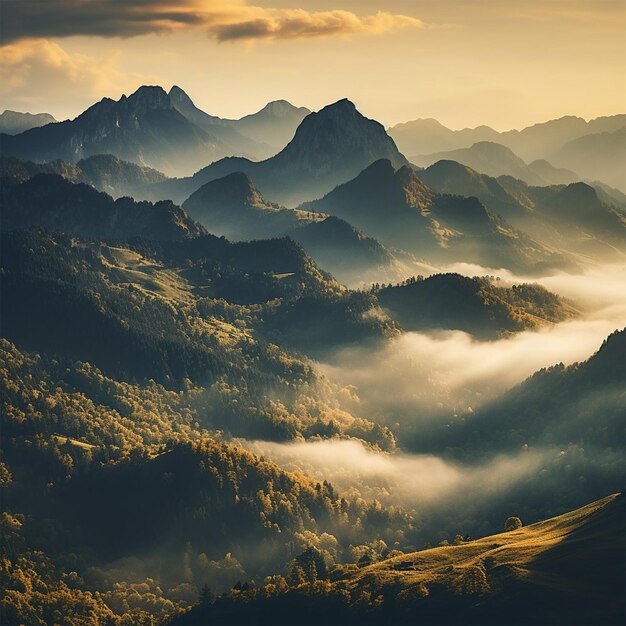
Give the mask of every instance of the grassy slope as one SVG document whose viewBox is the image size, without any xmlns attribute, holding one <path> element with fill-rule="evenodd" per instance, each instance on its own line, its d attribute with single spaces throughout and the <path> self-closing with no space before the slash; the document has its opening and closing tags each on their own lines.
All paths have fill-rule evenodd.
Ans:
<svg viewBox="0 0 626 626">
<path fill-rule="evenodd" d="M 478 624 L 483 625 L 620 624 L 624 623 L 624 494 L 614 494 L 603 499 L 560 516 L 519 529 L 468 542 L 400 555 L 360 568 L 346 565 L 331 573 L 331 581 L 319 581 L 285 589 L 278 593 L 269 587 L 223 596 L 211 607 L 199 606 L 175 619 L 176 624 L 393 624 Z"/>
<path fill-rule="evenodd" d="M 484 563 L 485 559 L 491 557 L 490 569 L 507 568 L 510 575 L 524 582 L 567 590 L 576 582 L 582 561 L 593 567 L 593 562 L 602 551 L 609 551 L 619 546 L 612 542 L 620 536 L 623 544 L 624 508 L 624 495 L 614 494 L 605 498 L 568 513 L 512 531 L 490 536 L 456 545 L 444 546 L 392 558 L 363 568 L 348 581 L 352 585 L 368 584 L 374 573 L 381 587 L 399 582 L 404 585 L 437 583 L 453 587 L 468 569 Z"/>
</svg>

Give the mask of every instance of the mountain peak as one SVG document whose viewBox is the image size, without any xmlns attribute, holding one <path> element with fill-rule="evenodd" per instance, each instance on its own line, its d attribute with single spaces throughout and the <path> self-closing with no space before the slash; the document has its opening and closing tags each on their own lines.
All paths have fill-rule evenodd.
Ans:
<svg viewBox="0 0 626 626">
<path fill-rule="evenodd" d="M 126 98 L 127 104 L 132 104 L 133 108 L 143 111 L 158 109 L 170 109 L 172 106 L 168 95 L 162 87 L 158 86 L 141 86 L 132 94 Z"/>
<path fill-rule="evenodd" d="M 481 141 L 473 143 L 469 150 L 475 153 L 493 158 L 496 157 L 509 159 L 518 162 L 523 162 L 509 147 L 499 143 L 491 141 Z"/>
<path fill-rule="evenodd" d="M 297 129 L 294 138 L 275 159 L 284 163 L 291 169 L 314 172 L 316 176 L 329 175 L 338 183 L 355 175 L 379 159 L 388 159 L 393 167 L 400 167 L 409 163 L 399 151 L 380 123 L 363 116 L 349 99 L 342 99 L 323 108 L 318 113 L 312 113 L 305 118 Z"/>
<path fill-rule="evenodd" d="M 342 112 L 357 112 L 356 105 L 351 101 L 347 98 L 343 98 L 322 108 L 319 112 L 320 115 L 324 114 Z"/>
<path fill-rule="evenodd" d="M 174 84 L 168 93 L 168 95 L 173 104 L 182 103 L 189 104 L 193 106 L 193 102 L 187 93 L 181 88 Z"/>
<path fill-rule="evenodd" d="M 239 208 L 243 206 L 254 207 L 271 208 L 270 204 L 264 199 L 257 189 L 255 184 L 249 176 L 241 171 L 237 171 L 207 183 L 191 195 L 184 205 L 193 207 L 199 204 L 217 206 L 227 209 L 234 207 Z"/>
<path fill-rule="evenodd" d="M 477 173 L 473 169 L 454 160 L 448 159 L 442 159 L 437 161 L 424 170 L 424 172 L 433 173 L 437 173 L 444 176 L 453 175 L 470 175 L 475 176 Z"/>
<path fill-rule="evenodd" d="M 358 176 L 364 176 L 377 178 L 381 176 L 393 176 L 396 172 L 396 171 L 392 164 L 390 159 L 386 158 L 382 158 L 375 161 L 361 172 Z"/>
<path fill-rule="evenodd" d="M 575 182 L 564 187 L 558 194 L 556 205 L 562 209 L 578 210 L 589 211 L 599 208 L 601 204 L 595 189 L 589 185 L 583 182 Z"/>
<path fill-rule="evenodd" d="M 282 118 L 289 116 L 300 109 L 286 100 L 282 99 L 277 100 L 268 102 L 257 114 L 257 115 L 261 114 L 271 116 L 271 117 Z"/>
</svg>

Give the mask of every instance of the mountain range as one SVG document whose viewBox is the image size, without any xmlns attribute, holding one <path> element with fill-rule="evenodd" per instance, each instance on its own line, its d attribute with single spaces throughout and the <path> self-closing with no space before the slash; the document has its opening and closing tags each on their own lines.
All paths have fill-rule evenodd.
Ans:
<svg viewBox="0 0 626 626">
<path fill-rule="evenodd" d="M 244 158 L 224 158 L 195 173 L 192 177 L 177 179 L 153 186 L 150 190 L 151 198 L 158 199 L 168 197 L 180 202 L 207 182 L 234 172 L 243 172 L 252 178 L 262 194 L 272 201 L 291 207 L 329 191 L 338 184 L 347 181 L 377 159 L 387 158 L 398 167 L 409 164 L 406 158 L 400 153 L 382 125 L 361 115 L 351 101 L 343 99 L 307 116 L 299 125 L 293 138 L 284 149 L 274 156 L 261 162 L 254 162 Z"/>
<path fill-rule="evenodd" d="M 35 164 L 4 156 L 1 163 L 3 175 L 23 180 L 37 172 L 60 174 L 74 182 L 85 182 L 117 198 L 125 195 L 156 201 L 170 199 L 184 206 L 213 233 L 241 240 L 283 236 L 311 221 L 332 215 L 349 223 L 340 227 L 338 220 L 308 230 L 307 241 L 313 251 L 313 233 L 336 228 L 334 242 L 349 241 L 364 250 L 366 240 L 379 246 L 367 268 L 356 263 L 356 256 L 345 263 L 326 246 L 328 254 L 314 257 L 342 280 L 355 284 L 355 268 L 364 270 L 362 283 L 378 282 L 368 269 L 377 270 L 384 281 L 397 282 L 404 275 L 417 273 L 416 256 L 425 264 L 467 260 L 489 266 L 532 272 L 584 262 L 593 254 L 618 260 L 624 252 L 624 199 L 619 192 L 598 184 L 594 187 L 569 181 L 567 189 L 547 182 L 576 180 L 576 175 L 539 160 L 528 165 L 504 145 L 484 141 L 448 154 L 438 154 L 422 162 L 448 155 L 424 170 L 413 170 L 380 124 L 361 115 L 350 101 L 343 99 L 312 114 L 279 101 L 242 120 L 224 120 L 200 111 L 182 89 L 174 86 L 167 95 L 162 89 L 146 87 L 117 102 L 104 100 L 71 122 L 49 125 L 2 141 L 4 153 L 7 141 L 28 139 L 34 133 L 69 131 L 71 136 L 80 127 L 94 139 L 93 150 L 111 147 L 127 152 L 130 161 L 108 154 Z M 195 139 L 220 128 L 213 145 L 239 141 L 239 148 L 262 146 L 265 133 L 286 137 L 300 119 L 293 138 L 281 152 L 261 162 L 231 156 L 217 161 L 186 178 L 170 178 L 155 169 L 131 162 L 150 143 L 146 129 L 154 121 L 152 146 L 161 155 L 177 156 L 183 148 L 178 135 L 167 145 L 169 123 L 156 122 L 162 118 L 187 129 Z M 397 176 L 383 166 L 367 167 L 379 159 L 388 159 Z M 389 263 L 378 265 L 373 261 L 384 246 Z M 590 125 L 595 129 L 617 124 L 619 119 L 612 119 Z M 240 186 L 237 208 L 226 196 Z M 133 127 L 133 116 L 146 121 L 148 126 Z M 118 137 L 107 145 L 102 137 Z M 284 209 L 302 204 L 302 210 Z"/>
<path fill-rule="evenodd" d="M 475 197 L 463 197 L 437 193 L 420 180 L 413 169 L 405 165 L 398 169 L 388 160 L 382 159 L 372 164 L 351 181 L 339 186 L 319 200 L 304 203 L 301 208 L 308 211 L 319 211 L 340 217 L 377 239 L 385 245 L 400 248 L 435 263 L 455 262 L 462 260 L 490 267 L 506 267 L 523 272 L 544 271 L 550 267 L 566 266 L 569 262 L 566 258 L 507 225 L 503 220 L 487 208 Z"/>
<path fill-rule="evenodd" d="M 530 185 L 541 186 L 574 182 L 580 180 L 579 176 L 571 171 L 554 167 L 548 162 L 544 160 L 537 160 L 528 165 L 510 149 L 502 144 L 486 141 L 474 143 L 470 147 L 450 151 L 411 157 L 411 162 L 419 166 L 427 167 L 441 160 L 455 161 L 468 166 L 481 173 L 495 177 L 503 175 L 508 175 L 521 180 Z"/>
<path fill-rule="evenodd" d="M 609 260 L 620 260 L 626 252 L 626 214 L 622 206 L 616 206 L 616 202 L 600 188 L 596 188 L 581 182 L 541 187 L 528 185 L 521 180 L 508 176 L 491 177 L 477 172 L 471 168 L 455 161 L 441 160 L 415 174 L 438 193 L 474 196 L 509 223 L 527 233 L 547 246 L 567 250 L 573 254 L 593 255 Z"/>
<path fill-rule="evenodd" d="M 121 159 L 156 168 L 172 175 L 180 175 L 192 172 L 216 159 L 232 154 L 249 154 L 256 157 L 268 155 L 282 147 L 281 139 L 292 136 L 296 126 L 308 110 L 295 108 L 287 102 L 271 103 L 259 112 L 239 120 L 222 120 L 200 111 L 180 88 L 174 86 L 168 94 L 160 87 L 143 86 L 128 97 L 124 95 L 117 101 L 105 98 L 74 119 L 28 130 L 14 136 L 7 135 L 0 137 L 1 154 L 36 161 L 64 160 L 72 163 L 97 154 L 112 154 Z M 264 142 L 272 132 L 276 146 Z"/>
<path fill-rule="evenodd" d="M 243 172 L 235 172 L 224 177 L 208 182 L 190 196 L 181 206 L 211 233 L 234 241 L 272 238 L 288 236 L 300 243 L 317 264 L 331 272 L 344 285 L 364 285 L 382 279 L 386 281 L 398 280 L 411 271 L 411 260 L 407 254 L 394 254 L 372 238 L 359 231 L 343 220 L 318 213 L 286 208 L 269 202 L 260 194 L 252 180 Z"/>
<path fill-rule="evenodd" d="M 421 155 L 435 152 L 465 148 L 477 142 L 486 141 L 504 144 L 523 158 L 532 160 L 552 154 L 568 142 L 584 136 L 607 132 L 614 132 L 626 126 L 626 114 L 594 118 L 587 122 L 582 118 L 574 116 L 567 116 L 530 126 L 523 129 L 500 132 L 484 125 L 455 131 L 445 127 L 435 119 L 419 119 L 395 125 L 389 129 L 389 133 L 404 153 Z"/>
<path fill-rule="evenodd" d="M 25 131 L 34 128 L 58 122 L 53 116 L 47 113 L 41 113 L 35 114 L 18 112 L 9 110 L 5 110 L 0 115 L 0 134 L 14 135 Z"/>
<path fill-rule="evenodd" d="M 568 116 L 516 130 L 498 132 L 488 126 L 452 131 L 433 119 L 420 119 L 394 126 L 388 130 L 404 154 L 412 155 L 413 162 L 436 161 L 436 157 L 429 158 L 425 156 L 470 148 L 474 144 L 485 142 L 496 143 L 506 146 L 530 164 L 531 169 L 550 182 L 573 182 L 564 179 L 554 180 L 550 176 L 568 176 L 567 172 L 546 171 L 546 166 L 535 161 L 546 160 L 558 169 L 568 168 L 585 179 L 597 180 L 625 191 L 622 172 L 626 166 L 623 134 L 626 127 L 626 115 L 615 115 L 586 121 L 580 117 Z M 454 155 L 440 158 L 455 158 Z"/>
</svg>

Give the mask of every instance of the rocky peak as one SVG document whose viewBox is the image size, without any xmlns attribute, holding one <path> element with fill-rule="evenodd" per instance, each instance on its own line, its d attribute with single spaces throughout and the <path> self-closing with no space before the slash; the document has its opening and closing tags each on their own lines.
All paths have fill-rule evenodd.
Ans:
<svg viewBox="0 0 626 626">
<path fill-rule="evenodd" d="M 181 88 L 175 85 L 170 89 L 168 95 L 173 105 L 180 104 L 192 105 L 193 107 L 193 102 L 186 92 Z"/>
<path fill-rule="evenodd" d="M 142 86 L 126 99 L 126 104 L 138 113 L 144 113 L 151 110 L 162 109 L 172 109 L 172 104 L 168 95 L 162 87 L 158 86 Z"/>
<path fill-rule="evenodd" d="M 299 169 L 315 171 L 317 175 L 326 171 L 340 169 L 362 169 L 380 158 L 388 158 L 393 165 L 399 167 L 408 163 L 407 162 L 381 124 L 363 116 L 349 100 L 343 99 L 305 117 L 299 126 L 293 139 L 288 145 L 276 158 Z"/>
</svg>

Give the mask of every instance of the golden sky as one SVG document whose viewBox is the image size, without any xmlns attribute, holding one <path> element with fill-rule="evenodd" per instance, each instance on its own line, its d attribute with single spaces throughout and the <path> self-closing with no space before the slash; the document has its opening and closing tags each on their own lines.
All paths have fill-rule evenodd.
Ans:
<svg viewBox="0 0 626 626">
<path fill-rule="evenodd" d="M 387 125 L 422 117 L 433 117 L 453 128 L 487 124 L 501 130 L 571 114 L 589 118 L 626 111 L 626 1 L 617 0 L 349 0 L 0 0 L 0 85 L 0 108 L 51 113 L 59 119 L 74 116 L 104 96 L 117 98 L 143 84 L 180 85 L 201 108 L 214 115 L 237 117 L 260 109 L 267 101 L 280 98 L 314 109 L 346 96 L 355 102 L 363 113 Z"/>
</svg>

